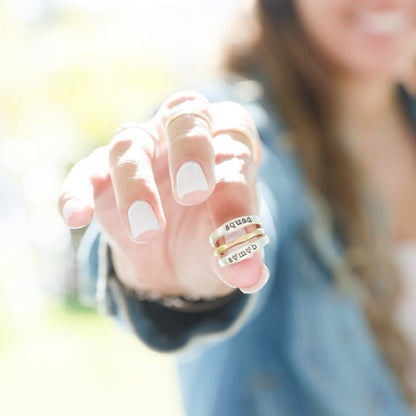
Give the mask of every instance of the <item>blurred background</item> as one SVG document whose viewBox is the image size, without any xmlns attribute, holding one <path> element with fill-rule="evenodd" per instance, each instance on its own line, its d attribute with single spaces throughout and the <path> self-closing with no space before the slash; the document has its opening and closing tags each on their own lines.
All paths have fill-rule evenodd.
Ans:
<svg viewBox="0 0 416 416">
<path fill-rule="evenodd" d="M 173 358 L 150 351 L 131 335 L 77 300 L 75 252 L 82 231 L 68 231 L 59 217 L 56 204 L 60 183 L 70 167 L 97 146 L 107 143 L 118 125 L 127 120 L 143 121 L 152 113 L 157 105 L 180 85 L 216 70 L 225 23 L 233 18 L 237 1 L 195 0 L 0 0 L 0 375 L 0 414 L 5 415 L 90 415 L 182 415 Z"/>
</svg>

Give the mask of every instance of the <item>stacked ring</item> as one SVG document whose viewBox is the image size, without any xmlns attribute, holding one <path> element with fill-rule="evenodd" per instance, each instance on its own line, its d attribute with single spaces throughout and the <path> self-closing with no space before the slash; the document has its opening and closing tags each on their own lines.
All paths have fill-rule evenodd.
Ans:
<svg viewBox="0 0 416 416">
<path fill-rule="evenodd" d="M 252 257 L 254 253 L 261 249 L 270 242 L 270 241 L 263 228 L 261 228 L 261 222 L 259 216 L 242 216 L 227 222 L 215 230 L 209 237 L 210 244 L 215 248 L 214 255 L 219 257 L 218 261 L 221 267 L 230 265 Z M 257 228 L 253 231 L 247 233 L 233 240 L 218 246 L 219 239 L 237 231 L 243 229 L 250 225 L 255 225 Z M 229 250 L 239 245 L 237 249 L 231 251 Z"/>
<path fill-rule="evenodd" d="M 222 245 L 216 248 L 215 253 L 216 257 L 217 256 L 222 254 L 229 249 L 234 247 L 242 243 L 249 241 L 258 236 L 261 236 L 265 234 L 264 229 L 262 228 L 257 228 L 256 230 L 250 233 L 248 233 L 228 243 Z"/>
<path fill-rule="evenodd" d="M 254 242 L 248 244 L 237 250 L 235 250 L 229 253 L 224 257 L 218 260 L 221 267 L 227 266 L 241 261 L 250 258 L 253 254 L 261 249 L 270 242 L 269 236 L 265 235 Z"/>
<path fill-rule="evenodd" d="M 251 215 L 249 216 L 245 216 L 239 217 L 225 223 L 214 231 L 209 238 L 210 243 L 212 247 L 216 248 L 216 243 L 218 239 L 230 233 L 251 225 L 257 225 L 261 226 L 261 222 L 258 216 Z"/>
</svg>

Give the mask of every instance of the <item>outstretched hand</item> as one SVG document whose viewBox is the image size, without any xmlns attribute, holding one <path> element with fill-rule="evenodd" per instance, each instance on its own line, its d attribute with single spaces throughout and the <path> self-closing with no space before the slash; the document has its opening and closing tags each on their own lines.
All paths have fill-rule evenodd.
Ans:
<svg viewBox="0 0 416 416">
<path fill-rule="evenodd" d="M 218 227 L 234 218 L 258 213 L 256 178 L 261 151 L 261 144 L 255 127 L 248 113 L 238 104 L 231 102 L 210 103 L 201 94 L 191 91 L 184 91 L 168 98 L 154 117 L 143 124 L 127 123 L 119 128 L 109 145 L 96 149 L 92 154 L 75 165 L 64 182 L 59 201 L 60 213 L 69 227 L 76 228 L 85 226 L 95 217 L 111 249 L 114 266 L 120 280 L 127 286 L 135 289 L 157 291 L 164 295 L 185 295 L 199 297 L 213 297 L 226 295 L 237 287 L 246 293 L 253 293 L 265 285 L 269 274 L 259 252 L 244 261 L 221 268 L 207 237 Z M 254 231 L 251 227 L 246 227 L 245 232 Z"/>
</svg>

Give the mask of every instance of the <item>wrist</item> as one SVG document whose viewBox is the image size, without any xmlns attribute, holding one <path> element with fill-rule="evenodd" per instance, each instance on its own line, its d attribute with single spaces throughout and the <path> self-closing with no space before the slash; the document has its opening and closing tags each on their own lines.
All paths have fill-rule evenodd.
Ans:
<svg viewBox="0 0 416 416">
<path fill-rule="evenodd" d="M 112 269 L 113 273 L 122 284 L 130 291 L 141 291 L 151 293 L 150 297 L 175 296 L 179 296 L 183 294 L 184 290 L 172 279 L 166 278 L 167 274 L 159 272 L 157 278 L 150 279 L 148 274 L 144 275 L 143 266 L 142 264 L 137 264 L 137 256 L 134 251 L 125 250 L 109 245 L 109 262 Z M 134 250 L 138 250 L 136 246 Z"/>
<path fill-rule="evenodd" d="M 240 296 L 245 296 L 237 289 L 233 289 L 224 285 L 223 289 L 214 295 L 206 296 L 186 293 L 181 287 L 170 284 L 164 285 L 163 290 L 158 290 L 157 288 L 145 289 L 139 286 L 134 268 L 130 266 L 128 260 L 123 253 L 115 249 L 109 247 L 108 251 L 109 271 L 109 275 L 123 285 L 130 295 L 136 298 L 140 301 L 158 303 L 167 308 L 184 312 L 206 312 L 220 307 Z"/>
</svg>

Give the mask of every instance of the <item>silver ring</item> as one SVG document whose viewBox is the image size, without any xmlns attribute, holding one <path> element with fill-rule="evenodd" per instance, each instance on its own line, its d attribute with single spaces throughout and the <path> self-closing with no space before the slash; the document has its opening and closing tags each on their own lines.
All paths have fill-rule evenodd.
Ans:
<svg viewBox="0 0 416 416">
<path fill-rule="evenodd" d="M 251 243 L 247 244 L 236 250 L 232 251 L 218 261 L 221 267 L 224 267 L 230 265 L 235 264 L 244 260 L 252 257 L 254 253 L 258 251 L 268 244 L 270 241 L 269 237 L 266 235 Z"/>
<path fill-rule="evenodd" d="M 232 232 L 243 228 L 250 225 L 261 225 L 261 221 L 259 217 L 254 215 L 250 215 L 246 216 L 238 217 L 232 220 L 227 222 L 218 228 L 209 236 L 209 240 L 212 247 L 216 247 L 215 245 L 218 239 Z"/>
</svg>

